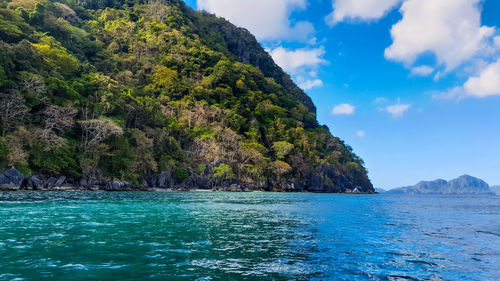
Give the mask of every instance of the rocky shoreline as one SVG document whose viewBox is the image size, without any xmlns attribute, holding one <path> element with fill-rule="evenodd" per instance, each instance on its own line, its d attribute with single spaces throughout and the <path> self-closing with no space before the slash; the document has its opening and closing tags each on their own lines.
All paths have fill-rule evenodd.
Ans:
<svg viewBox="0 0 500 281">
<path fill-rule="evenodd" d="M 215 191 L 238 192 L 299 192 L 324 193 L 373 194 L 370 192 L 364 192 L 361 187 L 339 187 L 326 189 L 322 186 L 315 188 L 306 188 L 302 185 L 291 181 L 276 182 L 264 181 L 254 184 L 246 184 L 231 180 L 220 182 L 215 182 L 207 180 L 203 178 L 191 179 L 181 183 L 175 183 L 170 174 L 163 174 L 150 176 L 146 180 L 146 184 L 138 186 L 127 182 L 112 180 L 103 180 L 75 179 L 64 176 L 39 176 L 31 175 L 26 177 L 20 172 L 14 168 L 0 174 L 0 191 L 18 191 L 22 190 L 53 191 L 107 191 L 111 192 L 124 191 L 160 192 Z"/>
</svg>

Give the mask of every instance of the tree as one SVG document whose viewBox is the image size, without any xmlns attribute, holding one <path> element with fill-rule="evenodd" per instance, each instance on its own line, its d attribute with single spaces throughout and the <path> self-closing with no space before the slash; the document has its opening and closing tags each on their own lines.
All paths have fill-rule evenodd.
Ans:
<svg viewBox="0 0 500 281">
<path fill-rule="evenodd" d="M 43 119 L 44 125 L 46 130 L 62 133 L 66 132 L 74 127 L 75 123 L 74 118 L 77 114 L 77 110 L 72 107 L 73 106 L 68 105 L 61 107 L 62 106 L 49 105 L 42 110 L 41 114 L 43 115 Z"/>
<path fill-rule="evenodd" d="M 6 169 L 7 167 L 9 154 L 9 150 L 7 141 L 2 137 L 0 137 L 0 168 L 2 171 Z"/>
<path fill-rule="evenodd" d="M 47 90 L 47 88 L 41 77 L 38 76 L 33 74 L 32 74 L 27 73 L 23 75 L 21 79 L 23 83 L 23 90 L 28 93 L 38 96 L 45 93 Z"/>
<path fill-rule="evenodd" d="M 132 169 L 138 172 L 138 174 L 144 176 L 157 171 L 158 166 L 154 158 L 153 151 L 153 145 L 154 147 L 153 139 L 148 138 L 143 132 L 137 129 L 132 129 L 132 135 L 136 144 L 136 148 L 134 160 L 131 164 L 132 164 Z"/>
<path fill-rule="evenodd" d="M 8 165 L 11 167 L 17 166 L 26 167 L 28 166 L 28 162 L 27 162 L 29 155 L 24 148 L 24 141 L 29 133 L 24 127 L 20 127 L 17 131 L 7 137 L 7 144 L 9 153 L 8 158 Z"/>
<path fill-rule="evenodd" d="M 189 173 L 186 169 L 182 168 L 178 168 L 174 170 L 173 175 L 172 175 L 174 180 L 178 183 L 181 183 L 190 177 Z"/>
<path fill-rule="evenodd" d="M 16 93 L 9 95 L 4 94 L 0 95 L 0 119 L 2 122 L 2 136 L 5 136 L 8 130 L 17 128 L 21 124 L 22 124 L 27 120 L 28 114 L 30 110 L 26 105 L 25 99 Z"/>
<path fill-rule="evenodd" d="M 4 85 L 7 81 L 7 79 L 5 71 L 3 67 L 1 65 L 0 67 L 0 87 Z"/>
<path fill-rule="evenodd" d="M 148 5 L 148 15 L 152 17 L 154 19 L 159 22 L 163 22 L 167 17 L 167 9 L 168 1 L 162 0 L 149 0 Z"/>
<path fill-rule="evenodd" d="M 294 147 L 294 145 L 285 141 L 281 141 L 273 143 L 272 148 L 276 155 L 277 159 L 283 160 L 293 149 Z"/>
<path fill-rule="evenodd" d="M 84 140 L 83 147 L 84 153 L 91 152 L 98 147 L 99 143 L 100 144 L 108 138 L 113 135 L 121 135 L 123 132 L 122 128 L 118 126 L 112 121 L 108 119 L 100 117 L 102 118 L 80 121 L 78 122 L 83 130 L 84 136 Z"/>
<path fill-rule="evenodd" d="M 171 69 L 167 67 L 159 65 L 161 66 L 155 66 L 154 71 L 152 77 L 153 84 L 155 88 L 159 89 L 163 89 L 167 91 L 171 89 L 174 85 L 177 79 L 178 75 L 177 71 Z"/>
<path fill-rule="evenodd" d="M 212 170 L 214 178 L 221 180 L 231 179 L 235 177 L 235 176 L 232 169 L 229 165 L 223 163 L 218 166 L 219 167 L 214 167 Z"/>
<path fill-rule="evenodd" d="M 278 160 L 272 163 L 272 168 L 273 172 L 277 175 L 278 181 L 280 181 L 282 176 L 290 172 L 292 169 L 288 163 Z"/>
<path fill-rule="evenodd" d="M 115 124 L 112 120 L 101 117 L 102 118 L 78 121 L 82 129 L 83 135 L 83 141 L 82 145 L 83 155 L 80 161 L 83 174 L 89 178 L 99 178 L 101 175 L 101 170 L 99 166 L 99 161 L 102 155 L 104 155 L 109 152 L 109 147 L 103 142 L 114 135 L 119 135 L 123 134 L 122 128 Z"/>
<path fill-rule="evenodd" d="M 49 151 L 64 146 L 67 142 L 65 138 L 57 135 L 57 133 L 64 133 L 68 131 L 73 128 L 75 124 L 74 118 L 78 112 L 74 108 L 68 105 L 63 107 L 53 105 L 49 105 L 42 110 L 41 113 L 43 120 L 44 128 L 39 128 L 35 130 L 35 136 L 39 142 L 43 145 L 43 151 Z"/>
<path fill-rule="evenodd" d="M 39 143 L 43 146 L 42 150 L 45 151 L 49 151 L 54 149 L 59 148 L 67 144 L 67 142 L 65 138 L 59 136 L 49 129 L 45 129 L 39 128 L 34 131 L 34 134 Z"/>
<path fill-rule="evenodd" d="M 32 44 L 33 47 L 43 56 L 45 60 L 51 67 L 55 67 L 60 73 L 65 75 L 73 73 L 77 70 L 79 65 L 77 59 L 66 51 L 65 49 L 61 47 L 57 48 L 47 44 Z"/>
</svg>

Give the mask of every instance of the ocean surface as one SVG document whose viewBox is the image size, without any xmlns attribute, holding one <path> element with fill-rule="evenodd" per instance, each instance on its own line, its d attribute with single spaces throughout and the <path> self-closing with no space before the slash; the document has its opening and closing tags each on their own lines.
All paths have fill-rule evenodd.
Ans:
<svg viewBox="0 0 500 281">
<path fill-rule="evenodd" d="M 386 195 L 297 194 L 269 193 L 163 193 L 45 192 L 0 192 L 0 280 L 458 280 L 500 280 L 500 197 L 449 197 L 445 196 L 401 197 Z"/>
</svg>

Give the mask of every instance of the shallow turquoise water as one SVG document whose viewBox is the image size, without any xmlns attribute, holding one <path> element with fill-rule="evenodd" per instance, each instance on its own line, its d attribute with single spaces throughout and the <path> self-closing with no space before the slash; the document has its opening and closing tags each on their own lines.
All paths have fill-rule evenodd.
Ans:
<svg viewBox="0 0 500 281">
<path fill-rule="evenodd" d="M 105 193 L 97 192 L 67 193 L 39 192 L 0 193 L 0 280 L 295 280 L 500 280 L 500 198 L 460 197 L 393 197 L 386 195 L 359 195 L 244 193 Z"/>
</svg>

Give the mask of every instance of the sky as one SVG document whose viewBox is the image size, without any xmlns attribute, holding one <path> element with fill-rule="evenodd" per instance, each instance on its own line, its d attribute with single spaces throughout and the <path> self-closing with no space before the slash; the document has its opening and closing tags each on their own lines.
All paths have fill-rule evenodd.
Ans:
<svg viewBox="0 0 500 281">
<path fill-rule="evenodd" d="M 255 0 L 186 0 L 187 4 L 195 9 L 209 11 L 251 31 L 274 59 L 313 100 L 318 110 L 318 121 L 328 126 L 333 134 L 346 141 L 364 161 L 374 186 L 387 189 L 415 184 L 421 180 L 450 179 L 466 174 L 481 178 L 491 185 L 500 185 L 500 16 L 500 1 L 496 0 Z"/>
</svg>

